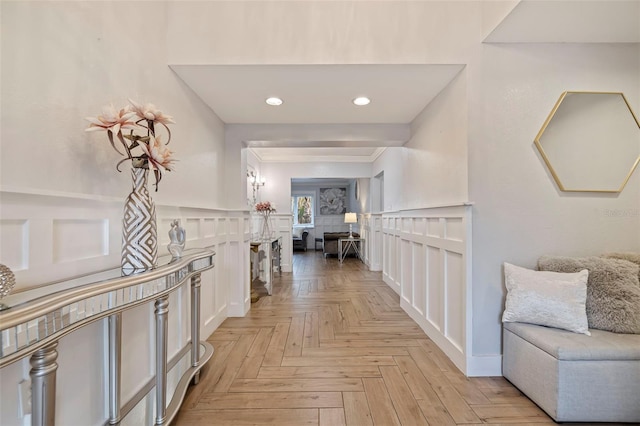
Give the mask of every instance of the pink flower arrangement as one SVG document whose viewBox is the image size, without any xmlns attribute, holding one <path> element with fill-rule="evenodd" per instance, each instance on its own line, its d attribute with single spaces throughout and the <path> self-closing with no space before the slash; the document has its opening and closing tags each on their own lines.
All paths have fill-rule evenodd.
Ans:
<svg viewBox="0 0 640 426">
<path fill-rule="evenodd" d="M 174 124 L 173 117 L 164 114 L 152 104 L 139 104 L 129 99 L 129 104 L 118 110 L 111 105 L 104 107 L 102 114 L 96 117 L 86 117 L 90 124 L 86 131 L 106 131 L 112 147 L 120 154 L 127 157 L 116 164 L 116 169 L 120 172 L 119 166 L 130 159 L 134 168 L 148 168 L 154 171 L 156 191 L 162 176 L 162 171 L 172 171 L 174 159 L 172 157 L 173 152 L 166 147 L 171 139 L 171 132 L 167 124 Z M 160 135 L 156 135 L 156 124 L 162 125 L 168 134 L 166 143 L 162 143 Z M 134 149 L 139 147 L 142 152 L 140 155 L 134 155 Z M 122 145 L 125 154 L 118 149 L 117 145 Z M 120 143 L 115 142 L 114 135 Z M 136 134 L 136 130 L 144 135 Z M 128 134 L 122 133 L 129 130 Z"/>
<path fill-rule="evenodd" d="M 264 201 L 266 202 L 261 202 L 256 204 L 254 209 L 258 212 L 265 213 L 271 213 L 276 211 L 276 210 L 275 206 L 270 203 L 269 201 Z"/>
</svg>

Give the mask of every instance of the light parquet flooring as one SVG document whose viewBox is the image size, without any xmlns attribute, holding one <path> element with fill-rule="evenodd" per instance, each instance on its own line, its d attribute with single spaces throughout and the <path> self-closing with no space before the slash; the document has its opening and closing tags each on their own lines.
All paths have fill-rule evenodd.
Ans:
<svg viewBox="0 0 640 426">
<path fill-rule="evenodd" d="M 215 347 L 213 358 L 203 367 L 200 384 L 191 387 L 173 425 L 323 425 L 338 426 L 393 425 L 554 424 L 547 415 L 503 378 L 466 378 L 406 314 L 400 308 L 398 295 L 383 282 L 379 272 L 369 272 L 358 259 L 348 258 L 342 265 L 334 258 L 324 259 L 320 251 L 294 255 L 294 272 L 275 279 L 273 296 L 262 297 L 244 318 L 228 318 L 208 339 Z"/>
</svg>

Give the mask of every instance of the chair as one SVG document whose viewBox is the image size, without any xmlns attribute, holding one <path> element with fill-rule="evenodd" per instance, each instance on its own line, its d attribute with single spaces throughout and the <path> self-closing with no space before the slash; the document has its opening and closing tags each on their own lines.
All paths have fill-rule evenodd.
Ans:
<svg viewBox="0 0 640 426">
<path fill-rule="evenodd" d="M 302 250 L 306 251 L 307 249 L 307 237 L 309 233 L 307 230 L 302 231 L 299 235 L 300 236 L 296 236 L 296 232 L 294 229 L 293 238 L 293 250 Z"/>
</svg>

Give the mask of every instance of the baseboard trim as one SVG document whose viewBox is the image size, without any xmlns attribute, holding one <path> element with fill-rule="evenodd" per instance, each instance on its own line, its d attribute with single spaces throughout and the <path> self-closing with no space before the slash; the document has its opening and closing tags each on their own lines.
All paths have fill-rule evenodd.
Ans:
<svg viewBox="0 0 640 426">
<path fill-rule="evenodd" d="M 502 376 L 502 355 L 485 355 L 478 356 L 466 355 L 454 344 L 416 310 L 405 299 L 401 298 L 400 304 L 402 309 L 416 322 L 425 333 L 445 354 L 467 377 L 479 377 Z"/>
<path fill-rule="evenodd" d="M 455 366 L 467 376 L 467 367 L 464 353 L 443 334 L 425 318 L 420 315 L 405 299 L 401 298 L 400 305 L 403 310 L 410 316 L 425 333 L 444 353 L 455 365 Z"/>
<path fill-rule="evenodd" d="M 467 357 L 467 376 L 472 377 L 502 376 L 502 355 L 481 355 L 479 356 L 471 356 Z"/>
<path fill-rule="evenodd" d="M 393 281 L 388 275 L 383 273 L 383 280 L 389 287 L 393 289 L 396 294 L 400 295 L 400 284 Z"/>
</svg>

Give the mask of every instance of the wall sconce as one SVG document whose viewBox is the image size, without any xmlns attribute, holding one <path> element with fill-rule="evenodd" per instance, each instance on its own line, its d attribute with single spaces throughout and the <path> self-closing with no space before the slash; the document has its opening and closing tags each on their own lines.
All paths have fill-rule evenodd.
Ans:
<svg viewBox="0 0 640 426">
<path fill-rule="evenodd" d="M 248 177 L 252 187 L 252 204 L 254 205 L 256 204 L 258 192 L 260 188 L 261 187 L 265 185 L 265 178 L 263 177 L 259 179 L 258 178 L 254 171 L 248 171 L 247 173 L 247 177 Z"/>
<path fill-rule="evenodd" d="M 356 213 L 348 212 L 349 213 L 345 213 L 344 223 L 348 223 L 349 225 L 349 238 L 353 240 L 353 234 L 352 229 L 353 223 L 357 223 L 357 215 Z"/>
</svg>

